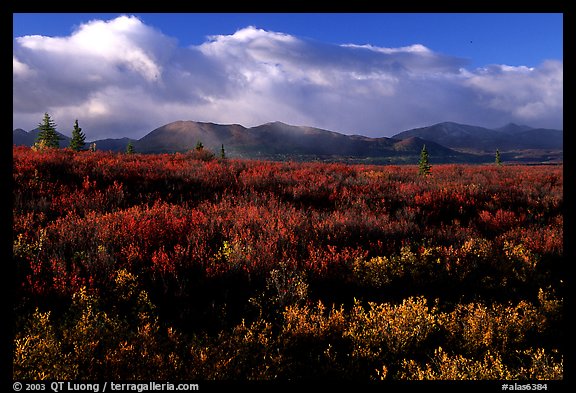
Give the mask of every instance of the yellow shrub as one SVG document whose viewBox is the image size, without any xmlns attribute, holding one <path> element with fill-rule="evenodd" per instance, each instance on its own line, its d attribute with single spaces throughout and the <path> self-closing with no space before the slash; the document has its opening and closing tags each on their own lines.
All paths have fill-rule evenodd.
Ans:
<svg viewBox="0 0 576 393">
<path fill-rule="evenodd" d="M 77 371 L 77 367 L 71 363 L 70 356 L 62 351 L 62 344 L 58 337 L 50 319 L 50 312 L 41 313 L 37 308 L 27 322 L 23 331 L 18 333 L 15 338 L 15 348 L 13 360 L 13 378 L 16 380 L 41 380 L 50 379 L 54 380 L 73 379 L 76 375 Z"/>
<path fill-rule="evenodd" d="M 475 355 L 488 350 L 506 351 L 524 342 L 527 332 L 541 330 L 545 322 L 544 318 L 532 304 L 522 301 L 515 306 L 511 305 L 493 304 L 489 307 L 478 303 L 458 304 L 453 312 L 441 314 L 439 320 L 446 333 L 449 345 L 462 349 L 466 353 Z"/>
<path fill-rule="evenodd" d="M 392 278 L 392 273 L 389 259 L 386 256 L 380 257 L 374 257 L 367 260 L 363 258 L 359 258 L 354 261 L 352 271 L 355 279 L 360 285 L 379 288 L 390 283 Z"/>
<path fill-rule="evenodd" d="M 150 303 L 147 293 L 139 288 L 136 277 L 122 270 L 117 273 L 113 292 L 118 302 L 105 310 L 100 298 L 83 287 L 73 295 L 70 309 L 59 320 L 51 320 L 50 313 L 40 313 L 38 310 L 29 317 L 22 332 L 15 337 L 15 345 L 13 377 L 17 379 L 69 379 L 97 379 L 104 378 L 127 379 L 142 379 L 169 378 L 175 376 L 183 366 L 178 350 L 182 346 L 178 334 L 172 329 L 162 330 L 154 313 L 154 306 Z"/>
<path fill-rule="evenodd" d="M 343 308 L 336 309 L 334 305 L 326 315 L 326 308 L 322 302 L 318 301 L 316 307 L 312 308 L 305 306 L 287 306 L 283 314 L 284 320 L 282 334 L 286 336 L 312 336 L 320 339 L 324 338 L 328 335 L 339 335 L 343 332 L 346 325 L 346 321 Z"/>
<path fill-rule="evenodd" d="M 529 363 L 528 367 L 522 367 L 519 372 L 518 379 L 540 380 L 559 380 L 563 379 L 563 358 L 561 357 L 559 361 L 556 361 L 553 356 L 547 354 L 545 350 L 540 348 L 523 351 L 523 355 L 529 356 Z"/>
<path fill-rule="evenodd" d="M 275 366 L 281 362 L 281 356 L 278 352 L 273 350 L 276 345 L 272 332 L 272 325 L 263 319 L 259 319 L 248 325 L 244 320 L 230 332 L 220 332 L 215 338 L 205 337 L 197 343 L 192 343 L 190 350 L 192 357 L 192 367 L 200 378 L 223 380 L 233 379 L 266 380 L 275 378 Z"/>
<path fill-rule="evenodd" d="M 513 378 L 513 375 L 509 369 L 503 362 L 499 354 L 488 351 L 481 360 L 477 360 L 466 358 L 461 355 L 456 355 L 450 356 L 440 347 L 435 350 L 432 361 L 423 367 L 413 360 L 402 360 L 403 371 L 399 375 L 400 379 L 421 380 L 482 380 L 491 379 L 508 380 Z"/>
<path fill-rule="evenodd" d="M 539 349 L 515 352 L 517 357 L 528 357 L 525 361 L 528 365 L 515 368 L 505 364 L 499 352 L 488 351 L 478 360 L 468 358 L 458 354 L 450 355 L 440 347 L 435 350 L 431 361 L 422 366 L 415 361 L 404 359 L 402 363 L 402 369 L 397 376 L 401 379 L 418 380 L 538 380 L 553 380 L 562 379 L 563 373 L 563 364 L 562 359 L 558 362 L 543 349 Z"/>
<path fill-rule="evenodd" d="M 372 302 L 368 303 L 368 312 L 361 305 L 357 300 L 351 312 L 349 324 L 344 334 L 352 340 L 353 344 L 352 356 L 376 359 L 388 352 L 395 355 L 411 352 L 419 347 L 438 327 L 436 317 L 436 307 L 428 307 L 426 299 L 422 297 L 410 297 L 397 306 L 386 303 L 378 304 Z"/>
</svg>

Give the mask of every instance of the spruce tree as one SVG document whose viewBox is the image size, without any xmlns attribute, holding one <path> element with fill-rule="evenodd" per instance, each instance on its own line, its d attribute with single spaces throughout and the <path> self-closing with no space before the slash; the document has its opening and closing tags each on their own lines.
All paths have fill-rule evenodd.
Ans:
<svg viewBox="0 0 576 393">
<path fill-rule="evenodd" d="M 421 151 L 419 164 L 419 174 L 425 176 L 429 175 L 430 174 L 431 166 L 429 163 L 428 157 L 428 153 L 425 145 L 423 145 L 423 147 Z"/>
<path fill-rule="evenodd" d="M 501 155 L 498 149 L 496 151 L 495 161 L 496 165 L 501 166 L 502 164 Z"/>
<path fill-rule="evenodd" d="M 224 146 L 222 143 L 221 150 L 221 159 L 225 159 L 226 158 Z"/>
<path fill-rule="evenodd" d="M 134 147 L 131 140 L 130 142 L 129 140 L 129 142 L 126 148 L 126 153 L 129 154 L 133 154 L 135 151 Z"/>
<path fill-rule="evenodd" d="M 42 123 L 40 123 L 38 127 L 40 131 L 37 138 L 36 145 L 40 147 L 55 148 L 59 148 L 59 143 L 60 137 L 56 131 L 56 124 L 50 117 L 48 113 L 45 113 Z"/>
<path fill-rule="evenodd" d="M 84 150 L 85 142 L 85 136 L 82 130 L 83 129 L 78 126 L 78 121 L 76 118 L 75 122 L 74 127 L 72 131 L 72 138 L 70 144 L 70 148 L 75 151 L 77 151 Z"/>
</svg>

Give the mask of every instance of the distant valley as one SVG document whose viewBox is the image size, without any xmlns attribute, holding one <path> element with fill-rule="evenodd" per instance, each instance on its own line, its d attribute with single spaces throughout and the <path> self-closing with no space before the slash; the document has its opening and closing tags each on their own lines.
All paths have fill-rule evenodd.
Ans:
<svg viewBox="0 0 576 393">
<path fill-rule="evenodd" d="M 234 158 L 305 161 L 316 160 L 382 164 L 387 163 L 417 163 L 423 144 L 427 148 L 431 163 L 473 163 L 494 162 L 496 149 L 500 151 L 503 161 L 533 163 L 553 163 L 562 162 L 563 152 L 563 130 L 535 128 L 513 124 L 494 129 L 448 122 L 439 123 L 431 126 L 403 131 L 391 137 L 372 138 L 358 135 L 347 135 L 323 129 L 272 122 L 249 128 L 236 124 L 226 125 L 192 121 L 176 121 L 160 127 L 137 140 L 127 138 L 87 141 L 87 148 L 89 143 L 95 143 L 98 150 L 111 151 L 124 151 L 131 141 L 137 153 L 166 153 L 183 152 L 193 149 L 198 141 L 218 155 L 223 144 L 227 157 Z M 16 128 L 13 132 L 13 145 L 33 146 L 38 134 L 38 129 L 27 131 Z M 61 133 L 60 147 L 67 147 L 71 139 Z"/>
</svg>

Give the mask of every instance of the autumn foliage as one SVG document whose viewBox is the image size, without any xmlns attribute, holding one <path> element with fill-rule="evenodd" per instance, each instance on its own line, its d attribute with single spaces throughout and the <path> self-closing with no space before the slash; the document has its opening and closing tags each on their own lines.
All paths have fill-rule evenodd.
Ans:
<svg viewBox="0 0 576 393">
<path fill-rule="evenodd" d="M 13 256 L 17 313 L 13 376 L 19 379 L 289 379 L 330 378 L 354 380 L 399 379 L 563 379 L 562 327 L 565 267 L 563 256 L 563 166 L 435 165 L 430 176 L 419 176 L 417 165 L 385 166 L 280 162 L 199 158 L 192 153 L 148 155 L 13 147 Z"/>
</svg>

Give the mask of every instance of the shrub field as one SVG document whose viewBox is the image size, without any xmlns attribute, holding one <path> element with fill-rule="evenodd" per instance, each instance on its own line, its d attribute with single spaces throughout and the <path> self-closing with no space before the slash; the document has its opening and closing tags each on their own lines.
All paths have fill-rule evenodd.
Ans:
<svg viewBox="0 0 576 393">
<path fill-rule="evenodd" d="M 254 161 L 199 157 L 193 153 L 146 155 L 13 147 L 13 249 L 15 308 L 13 379 L 96 380 L 354 380 L 563 380 L 563 311 L 565 270 L 563 255 L 563 166 L 433 165 L 429 176 L 420 176 L 416 165 L 382 166 Z"/>
</svg>

